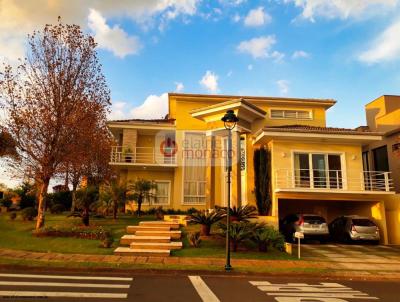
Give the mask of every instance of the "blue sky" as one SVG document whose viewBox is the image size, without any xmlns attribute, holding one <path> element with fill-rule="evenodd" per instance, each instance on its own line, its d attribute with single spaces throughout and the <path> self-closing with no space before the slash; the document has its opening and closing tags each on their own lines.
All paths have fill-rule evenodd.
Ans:
<svg viewBox="0 0 400 302">
<path fill-rule="evenodd" d="M 328 126 L 355 127 L 365 123 L 364 104 L 383 94 L 400 94 L 400 0 L 267 0 L 263 1 L 237 0 L 101 0 L 61 0 L 57 1 L 37 0 L 2 0 L 0 7 L 0 60 L 15 64 L 18 57 L 24 57 L 26 35 L 36 29 L 42 28 L 45 23 L 55 23 L 59 15 L 65 23 L 73 23 L 81 25 L 84 31 L 93 34 L 98 44 L 99 55 L 112 93 L 113 108 L 110 118 L 159 118 L 166 114 L 167 106 L 167 92 L 207 93 L 337 99 L 338 103 L 328 114 Z M 5 168 L 0 168 L 0 181 L 8 180 L 3 174 Z"/>
<path fill-rule="evenodd" d="M 89 0 L 82 2 L 77 0 L 48 2 L 43 0 L 19 2 L 15 0 L 6 0 L 0 8 L 0 18 L 4 21 L 0 26 L 0 58 L 12 61 L 24 53 L 24 41 L 26 34 L 48 22 L 54 22 L 59 14 L 65 22 L 80 24 L 85 31 L 92 33 L 99 44 L 99 55 L 112 93 L 113 111 L 109 118 L 159 118 L 166 113 L 166 92 L 209 93 L 337 99 L 338 103 L 328 114 L 329 126 L 354 127 L 365 123 L 363 108 L 364 104 L 383 94 L 400 94 L 400 59 L 400 0 L 267 0 L 263 1 L 237 0 L 137 0 L 133 1 Z M 39 5 L 42 9 L 36 15 L 30 12 Z"/>
</svg>

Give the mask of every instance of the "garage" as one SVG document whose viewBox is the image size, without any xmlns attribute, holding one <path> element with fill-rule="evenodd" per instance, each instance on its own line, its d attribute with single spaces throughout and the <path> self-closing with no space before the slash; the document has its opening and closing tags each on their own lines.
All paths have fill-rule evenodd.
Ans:
<svg viewBox="0 0 400 302">
<path fill-rule="evenodd" d="M 299 213 L 302 214 L 315 214 L 324 217 L 328 223 L 329 223 L 339 216 L 348 215 L 358 215 L 372 218 L 380 229 L 381 242 L 387 244 L 387 238 L 385 214 L 384 203 L 376 200 L 352 200 L 330 199 L 328 200 L 318 199 L 312 198 L 307 199 L 281 198 L 278 199 L 278 211 L 279 219 L 283 219 L 286 215 Z"/>
</svg>

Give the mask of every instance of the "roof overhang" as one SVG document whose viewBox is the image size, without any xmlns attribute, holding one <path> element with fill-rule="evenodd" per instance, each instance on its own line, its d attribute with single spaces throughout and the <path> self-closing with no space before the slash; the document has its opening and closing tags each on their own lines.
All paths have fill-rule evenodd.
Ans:
<svg viewBox="0 0 400 302">
<path fill-rule="evenodd" d="M 237 117 L 241 120 L 246 121 L 250 123 L 257 119 L 262 119 L 266 116 L 266 112 L 260 108 L 248 102 L 243 99 L 237 99 L 219 103 L 214 105 L 208 106 L 193 110 L 190 112 L 192 117 L 199 119 L 206 122 L 211 122 L 220 121 L 222 117 L 226 112 L 228 110 L 233 110 Z"/>
<path fill-rule="evenodd" d="M 285 132 L 262 129 L 256 133 L 253 144 L 265 144 L 272 140 L 297 140 L 315 142 L 326 142 L 349 143 L 356 143 L 365 144 L 376 141 L 381 141 L 383 136 L 379 135 L 355 134 L 322 133 L 302 132 Z"/>
</svg>

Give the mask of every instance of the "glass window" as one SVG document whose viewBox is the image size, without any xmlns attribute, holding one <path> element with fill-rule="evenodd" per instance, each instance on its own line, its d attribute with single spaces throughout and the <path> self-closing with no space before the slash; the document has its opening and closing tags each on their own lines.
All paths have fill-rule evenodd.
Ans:
<svg viewBox="0 0 400 302">
<path fill-rule="evenodd" d="M 170 186 L 170 182 L 166 181 L 156 181 L 156 186 L 154 202 L 155 205 L 162 205 L 169 204 L 169 198 Z"/>
<path fill-rule="evenodd" d="M 295 154 L 295 183 L 296 187 L 310 187 L 310 175 L 309 154 L 303 154 L 297 153 L 299 154 Z"/>
<path fill-rule="evenodd" d="M 380 147 L 373 150 L 374 160 L 374 167 L 375 171 L 385 171 L 385 172 L 389 171 L 388 154 L 387 149 L 387 145 Z"/>
<path fill-rule="evenodd" d="M 205 193 L 206 179 L 206 153 L 207 155 L 206 137 L 204 133 L 185 133 L 184 152 L 184 198 L 183 203 L 188 204 L 204 204 L 206 199 Z"/>
</svg>

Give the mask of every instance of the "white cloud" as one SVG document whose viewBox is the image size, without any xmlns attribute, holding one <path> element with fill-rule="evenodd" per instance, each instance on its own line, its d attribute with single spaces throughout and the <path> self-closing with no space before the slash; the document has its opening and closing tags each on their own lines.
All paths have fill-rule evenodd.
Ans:
<svg viewBox="0 0 400 302">
<path fill-rule="evenodd" d="M 253 65 L 251 64 L 250 63 L 247 67 L 247 69 L 251 71 L 252 69 L 253 71 Z"/>
<path fill-rule="evenodd" d="M 91 8 L 88 18 L 88 25 L 94 34 L 95 41 L 97 42 L 99 47 L 111 51 L 116 57 L 123 58 L 128 55 L 133 54 L 137 54 L 141 46 L 138 38 L 134 36 L 130 36 L 122 29 L 118 25 L 114 25 L 112 28 L 106 24 L 105 18 L 97 11 Z"/>
<path fill-rule="evenodd" d="M 379 62 L 395 60 L 400 58 L 400 21 L 397 21 L 392 24 L 371 43 L 371 47 L 365 51 L 359 56 L 359 60 L 366 63 L 379 63 Z"/>
<path fill-rule="evenodd" d="M 164 118 L 168 111 L 168 93 L 164 93 L 158 96 L 156 95 L 151 95 L 147 97 L 145 101 L 141 105 L 130 110 L 130 114 L 133 118 L 146 119 L 151 119 Z"/>
<path fill-rule="evenodd" d="M 241 18 L 239 14 L 237 12 L 232 18 L 233 22 L 237 23 L 238 22 L 242 19 Z"/>
<path fill-rule="evenodd" d="M 244 22 L 245 26 L 254 27 L 262 26 L 266 24 L 271 22 L 272 18 L 268 13 L 264 12 L 264 7 L 258 7 L 258 8 L 250 10 L 247 16 L 245 17 Z"/>
<path fill-rule="evenodd" d="M 122 102 L 118 101 L 120 102 L 112 102 L 111 111 L 108 116 L 108 119 L 113 120 L 118 120 L 127 118 L 126 110 L 127 104 L 126 102 Z"/>
<path fill-rule="evenodd" d="M 184 88 L 184 86 L 182 82 L 175 82 L 176 88 L 175 87 L 175 92 L 182 92 Z"/>
<path fill-rule="evenodd" d="M 310 56 L 310 54 L 306 52 L 301 50 L 296 50 L 298 51 L 294 51 L 292 55 L 292 59 L 305 58 L 309 58 Z"/>
<path fill-rule="evenodd" d="M 36 0 L 34 1 L 0 0 L 0 59 L 4 58 L 15 61 L 18 57 L 23 57 L 25 50 L 26 35 L 36 29 L 41 29 L 46 24 L 53 24 L 57 22 L 57 16 L 62 16 L 63 23 L 72 23 L 80 25 L 86 30 L 88 25 L 87 20 L 90 8 L 97 10 L 107 21 L 111 18 L 127 18 L 134 22 L 141 24 L 151 24 L 159 22 L 165 23 L 172 18 L 192 16 L 197 13 L 197 7 L 200 0 L 119 0 L 121 1 L 110 0 L 60 1 Z"/>
<path fill-rule="evenodd" d="M 214 72 L 207 70 L 203 77 L 202 78 L 199 82 L 203 87 L 211 93 L 215 93 L 219 91 L 218 82 L 218 77 Z"/>
<path fill-rule="evenodd" d="M 286 80 L 278 80 L 276 83 L 279 89 L 280 93 L 280 94 L 285 95 L 289 92 L 289 82 Z"/>
<path fill-rule="evenodd" d="M 237 50 L 242 53 L 250 54 L 254 59 L 261 58 L 272 58 L 276 61 L 280 61 L 284 58 L 284 54 L 277 51 L 272 51 L 272 48 L 276 41 L 275 37 L 272 35 L 267 36 L 263 36 L 244 41 L 243 41 L 237 46 Z"/>
<path fill-rule="evenodd" d="M 295 6 L 302 8 L 302 17 L 309 20 L 314 21 L 315 17 L 322 17 L 330 19 L 337 18 L 346 19 L 354 17 L 355 18 L 359 18 L 365 15 L 373 15 L 379 14 L 395 7 L 400 1 L 398 0 L 284 0 L 285 3 L 294 3 Z"/>
</svg>

